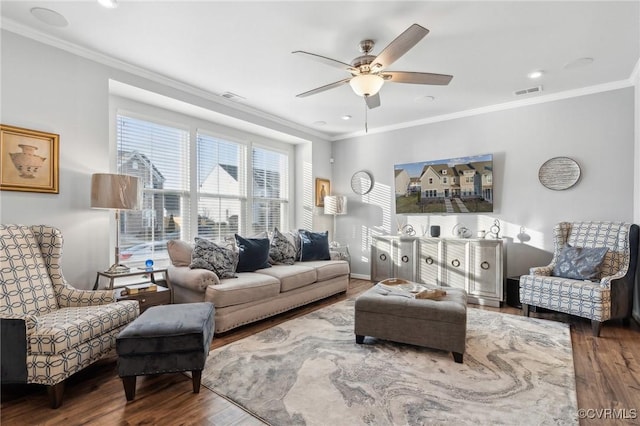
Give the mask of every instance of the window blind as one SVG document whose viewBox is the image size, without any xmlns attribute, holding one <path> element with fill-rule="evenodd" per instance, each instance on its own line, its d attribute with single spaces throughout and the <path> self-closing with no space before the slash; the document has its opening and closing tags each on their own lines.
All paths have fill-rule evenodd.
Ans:
<svg viewBox="0 0 640 426">
<path fill-rule="evenodd" d="M 198 213 L 198 235 L 204 238 L 215 240 L 231 237 L 236 233 L 244 234 L 246 229 L 247 177 L 247 150 L 246 145 L 214 137 L 204 133 L 198 132 L 197 137 Z"/>
<path fill-rule="evenodd" d="M 253 233 L 273 231 L 274 226 L 283 229 L 287 223 L 289 185 L 288 156 L 283 153 L 260 147 L 252 147 L 252 154 L 252 202 L 252 220 L 251 229 Z"/>
<path fill-rule="evenodd" d="M 188 162 L 189 134 L 187 130 L 117 114 L 117 161 L 118 173 L 137 176 L 143 187 L 142 210 L 122 211 L 120 226 L 120 243 L 121 261 L 126 263 L 143 262 L 147 259 L 167 259 L 166 240 L 177 239 L 189 234 L 190 203 L 189 196 L 189 166 Z"/>
</svg>

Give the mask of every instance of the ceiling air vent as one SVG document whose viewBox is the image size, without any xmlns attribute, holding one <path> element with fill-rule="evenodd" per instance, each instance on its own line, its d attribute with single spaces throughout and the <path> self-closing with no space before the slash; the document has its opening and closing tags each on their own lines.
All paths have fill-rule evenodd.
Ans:
<svg viewBox="0 0 640 426">
<path fill-rule="evenodd" d="M 519 96 L 524 95 L 532 93 L 540 92 L 544 89 L 543 88 L 542 86 L 536 86 L 530 88 L 518 90 L 513 93 L 517 96 Z"/>
<path fill-rule="evenodd" d="M 245 100 L 246 98 L 231 92 L 225 92 L 220 95 L 220 96 L 229 100 L 238 102 L 239 101 Z"/>
</svg>

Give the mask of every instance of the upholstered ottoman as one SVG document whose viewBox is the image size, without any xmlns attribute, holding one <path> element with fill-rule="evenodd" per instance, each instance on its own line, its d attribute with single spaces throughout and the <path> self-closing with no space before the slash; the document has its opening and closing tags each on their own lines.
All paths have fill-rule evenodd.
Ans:
<svg viewBox="0 0 640 426">
<path fill-rule="evenodd" d="M 466 311 L 467 294 L 465 290 L 448 287 L 445 288 L 447 294 L 438 300 L 409 298 L 395 295 L 385 295 L 385 292 L 374 286 L 356 299 L 355 306 L 355 331 L 357 343 L 364 343 L 364 336 L 369 336 L 392 341 L 443 350 L 452 352 L 455 362 L 462 363 L 466 340 Z"/>
<path fill-rule="evenodd" d="M 118 372 L 123 381 L 126 397 L 129 402 L 135 398 L 136 376 L 171 372 L 192 371 L 193 393 L 199 393 L 201 376 L 201 372 L 204 367 L 214 332 L 214 305 L 209 302 L 167 305 L 151 307 L 130 324 L 117 336 L 116 347 L 118 358 Z"/>
</svg>

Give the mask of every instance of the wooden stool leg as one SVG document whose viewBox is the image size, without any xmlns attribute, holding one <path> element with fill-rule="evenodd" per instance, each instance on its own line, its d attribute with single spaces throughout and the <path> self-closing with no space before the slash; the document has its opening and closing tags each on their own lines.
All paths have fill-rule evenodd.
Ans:
<svg viewBox="0 0 640 426">
<path fill-rule="evenodd" d="M 193 392 L 195 393 L 199 393 L 201 382 L 201 376 L 202 370 L 192 370 L 192 378 Z"/>
<path fill-rule="evenodd" d="M 126 377 L 122 377 L 123 384 L 127 401 L 131 401 L 134 400 L 135 396 L 136 388 L 136 376 L 124 376 Z"/>
</svg>

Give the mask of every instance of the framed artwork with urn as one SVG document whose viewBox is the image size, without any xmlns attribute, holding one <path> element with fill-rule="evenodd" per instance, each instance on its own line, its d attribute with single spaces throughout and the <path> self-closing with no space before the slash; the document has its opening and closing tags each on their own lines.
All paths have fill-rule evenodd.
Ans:
<svg viewBox="0 0 640 426">
<path fill-rule="evenodd" d="M 0 190 L 48 193 L 59 193 L 59 135 L 55 134 L 5 125 L 0 125 Z"/>
<path fill-rule="evenodd" d="M 324 207 L 324 197 L 330 195 L 331 195 L 330 180 L 321 178 L 316 178 L 315 185 L 315 206 L 320 207 Z"/>
</svg>

